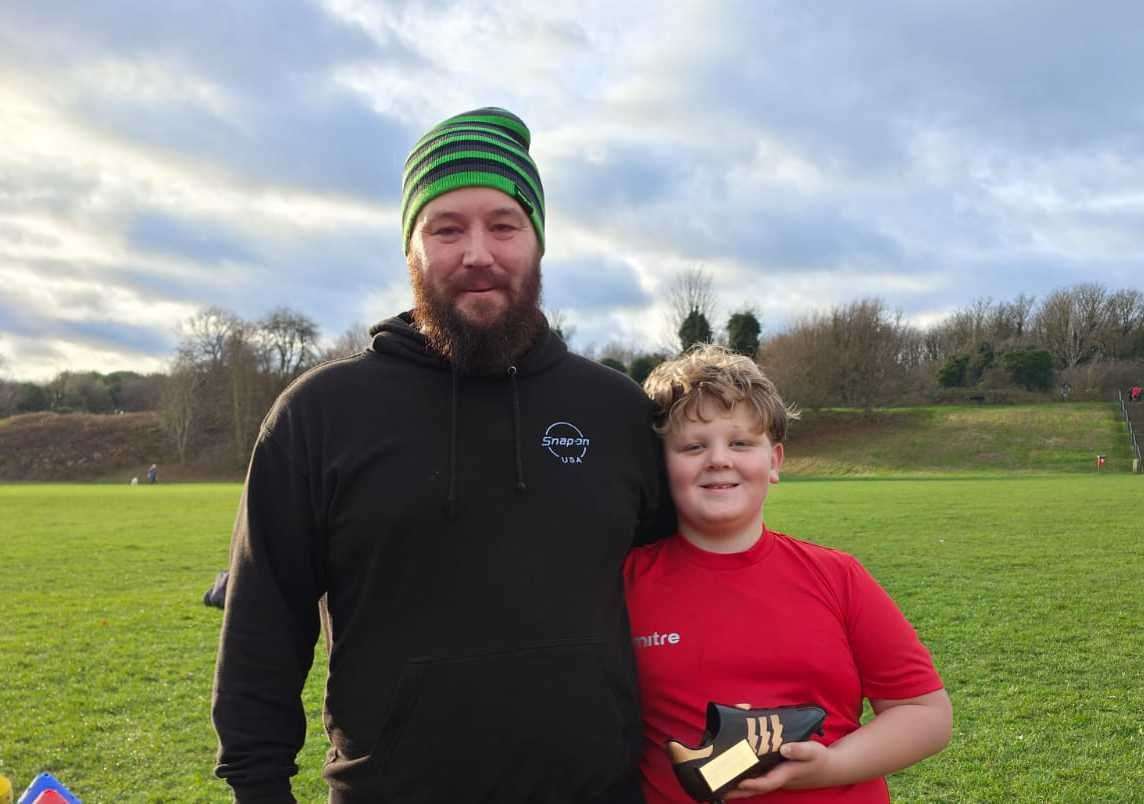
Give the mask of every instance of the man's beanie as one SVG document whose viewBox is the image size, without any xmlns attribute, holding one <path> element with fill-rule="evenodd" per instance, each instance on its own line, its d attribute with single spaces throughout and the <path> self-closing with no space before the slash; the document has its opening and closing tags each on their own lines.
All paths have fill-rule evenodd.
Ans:
<svg viewBox="0 0 1144 804">
<path fill-rule="evenodd" d="M 521 119 L 503 108 L 487 107 L 454 116 L 435 126 L 416 143 L 405 164 L 401 207 L 404 250 L 407 254 L 415 220 L 424 206 L 437 197 L 453 190 L 469 187 L 487 187 L 499 190 L 518 201 L 530 219 L 536 232 L 541 254 L 544 250 L 544 194 L 538 171 L 528 151 L 531 139 L 529 130 Z"/>
</svg>

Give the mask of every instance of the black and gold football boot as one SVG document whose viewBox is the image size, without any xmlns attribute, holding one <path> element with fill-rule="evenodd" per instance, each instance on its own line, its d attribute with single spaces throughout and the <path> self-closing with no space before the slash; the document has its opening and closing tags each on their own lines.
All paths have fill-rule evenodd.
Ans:
<svg viewBox="0 0 1144 804">
<path fill-rule="evenodd" d="M 744 709 L 710 702 L 707 707 L 705 732 L 699 747 L 692 748 L 674 740 L 669 740 L 665 747 L 673 765 L 675 775 L 687 793 L 697 801 L 718 801 L 721 795 L 743 779 L 762 775 L 784 760 L 779 751 L 783 744 L 807 740 L 812 733 L 823 734 L 822 726 L 827 712 L 815 705 Z"/>
</svg>

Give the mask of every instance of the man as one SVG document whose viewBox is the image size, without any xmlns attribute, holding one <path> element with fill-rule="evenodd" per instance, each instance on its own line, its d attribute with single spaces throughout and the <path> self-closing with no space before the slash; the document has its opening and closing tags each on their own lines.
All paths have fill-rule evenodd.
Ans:
<svg viewBox="0 0 1144 804">
<path fill-rule="evenodd" d="M 403 178 L 402 224 L 415 308 L 373 328 L 373 344 L 363 353 L 316 368 L 286 390 L 268 415 L 254 449 L 236 527 L 212 710 L 221 745 L 217 773 L 230 783 L 239 802 L 287 802 L 306 725 L 300 695 L 319 631 L 318 599 L 327 595 L 331 644 L 324 721 L 332 745 L 324 771 L 332 802 L 639 802 L 635 765 L 640 733 L 620 566 L 637 535 L 653 529 L 660 489 L 658 449 L 650 426 L 651 406 L 637 386 L 619 373 L 569 353 L 540 313 L 540 258 L 544 249 L 544 194 L 524 122 L 504 109 L 486 108 L 449 118 L 414 145 Z"/>
</svg>

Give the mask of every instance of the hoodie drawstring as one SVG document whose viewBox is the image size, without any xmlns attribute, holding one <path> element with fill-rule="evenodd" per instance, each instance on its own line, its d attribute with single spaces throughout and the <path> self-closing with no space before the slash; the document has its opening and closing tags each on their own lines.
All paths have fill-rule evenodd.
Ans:
<svg viewBox="0 0 1144 804">
<path fill-rule="evenodd" d="M 517 379 L 517 370 L 516 366 L 510 366 L 507 371 L 511 381 L 512 389 L 513 415 L 514 446 L 516 470 L 516 488 L 518 492 L 525 492 L 527 488 L 524 476 L 522 457 L 522 450 L 520 430 L 520 412 Z"/>
<path fill-rule="evenodd" d="M 451 415 L 449 443 L 449 481 L 447 503 L 447 514 L 451 519 L 455 513 L 456 491 L 456 454 L 458 411 L 458 400 L 459 376 L 455 365 L 451 370 Z"/>
<path fill-rule="evenodd" d="M 457 496 L 456 490 L 459 392 L 460 375 L 454 366 L 451 371 L 451 398 L 450 402 L 451 414 L 449 440 L 449 468 L 448 493 L 446 507 L 447 515 L 451 518 L 455 515 Z M 525 480 L 522 454 L 520 405 L 517 378 L 517 367 L 511 366 L 506 370 L 511 383 L 512 396 L 514 454 L 516 477 L 515 487 L 518 493 L 527 492 L 527 485 Z"/>
</svg>

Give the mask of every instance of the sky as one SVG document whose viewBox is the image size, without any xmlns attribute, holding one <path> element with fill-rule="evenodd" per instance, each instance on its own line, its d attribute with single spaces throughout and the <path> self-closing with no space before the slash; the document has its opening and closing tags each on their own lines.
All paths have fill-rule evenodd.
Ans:
<svg viewBox="0 0 1144 804">
<path fill-rule="evenodd" d="M 665 294 L 679 272 L 702 268 L 713 280 L 717 326 L 738 309 L 753 309 L 769 335 L 816 311 L 874 296 L 922 327 L 981 297 L 1002 301 L 1086 282 L 1144 291 L 1144 5 L 1134 0 L 1009 0 L 656 2 L 280 0 L 4 0 L 0 5 L 0 360 L 6 377 L 43 381 L 64 370 L 162 371 L 172 358 L 181 321 L 211 305 L 254 321 L 280 305 L 307 313 L 329 339 L 407 309 L 411 299 L 399 232 L 400 174 L 408 149 L 426 129 L 452 114 L 491 104 L 511 109 L 528 123 L 546 194 L 545 308 L 561 314 L 581 352 L 613 343 L 653 349 L 671 340 Z"/>
</svg>

